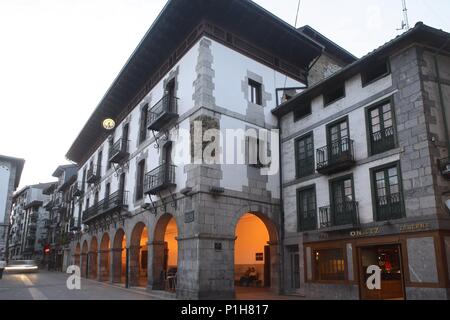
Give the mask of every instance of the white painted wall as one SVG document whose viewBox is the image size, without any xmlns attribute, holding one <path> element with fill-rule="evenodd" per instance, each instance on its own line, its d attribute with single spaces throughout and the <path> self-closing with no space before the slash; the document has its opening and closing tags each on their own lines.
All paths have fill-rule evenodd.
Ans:
<svg viewBox="0 0 450 320">
<path fill-rule="evenodd" d="M 302 84 L 268 67 L 226 47 L 211 39 L 212 43 L 211 49 L 214 57 L 213 68 L 215 72 L 214 83 L 215 83 L 214 96 L 218 106 L 245 116 L 248 102 L 242 91 L 242 82 L 247 76 L 247 72 L 250 71 L 262 77 L 265 91 L 270 93 L 272 98 L 264 110 L 266 126 L 277 126 L 276 119 L 270 112 L 276 105 L 276 94 L 275 89 L 279 87 L 298 87 Z M 125 120 L 117 125 L 114 135 L 114 142 L 121 137 L 124 123 L 130 122 L 129 148 L 130 156 L 129 167 L 126 173 L 126 191 L 129 191 L 128 205 L 130 210 L 136 209 L 133 204 L 136 173 L 136 159 L 142 152 L 149 151 L 146 160 L 146 171 L 148 172 L 159 166 L 160 150 L 147 142 L 138 147 L 137 143 L 138 139 L 141 107 L 147 103 L 152 106 L 162 98 L 164 90 L 163 83 L 166 75 L 132 111 Z M 178 85 L 176 94 L 179 99 L 178 111 L 181 117 L 188 112 L 192 111 L 194 105 L 193 100 L 194 89 L 193 84 L 197 77 L 196 69 L 200 43 L 196 43 L 185 55 L 167 74 L 178 69 L 177 79 Z M 100 184 L 99 199 L 103 200 L 107 179 L 111 178 L 111 194 L 118 190 L 118 177 L 115 177 L 113 169 L 106 173 L 108 153 L 108 142 L 107 139 L 83 166 L 88 167 L 91 159 L 96 166 L 98 150 L 103 149 L 102 173 L 103 179 Z M 242 186 L 248 185 L 245 167 L 232 166 L 224 166 L 224 179 L 221 183 L 222 187 L 242 192 Z M 244 128 L 248 125 L 245 121 L 223 116 L 221 123 L 221 128 Z M 186 187 L 186 176 L 183 165 L 178 165 L 176 169 L 176 193 Z M 269 176 L 269 188 L 275 197 L 279 197 L 279 175 Z M 86 199 L 90 198 L 90 205 L 94 203 L 95 189 L 87 191 L 84 201 L 82 210 L 86 210 Z M 189 131 L 190 127 L 189 118 L 179 123 L 178 128 Z M 175 128 L 171 132 L 174 141 L 181 139 L 180 132 Z M 83 168 L 78 171 L 78 181 L 82 182 Z M 174 143 L 174 153 L 181 152 Z M 184 145 L 184 150 L 189 152 L 189 146 Z M 153 136 L 149 131 L 148 140 Z M 275 149 L 272 154 L 278 154 Z M 235 178 L 238 172 L 240 178 Z M 158 200 L 154 196 L 152 200 Z"/>
<path fill-rule="evenodd" d="M 217 106 L 245 115 L 247 106 L 247 101 L 242 90 L 242 82 L 247 76 L 248 71 L 252 72 L 262 77 L 265 91 L 271 94 L 272 98 L 264 110 L 266 123 L 272 125 L 277 125 L 276 117 L 272 115 L 271 111 L 276 107 L 276 88 L 304 86 L 300 82 L 290 78 L 271 68 L 237 52 L 213 40 L 211 49 L 212 49 L 214 60 L 212 67 L 215 72 L 215 87 L 214 94 Z"/>
</svg>

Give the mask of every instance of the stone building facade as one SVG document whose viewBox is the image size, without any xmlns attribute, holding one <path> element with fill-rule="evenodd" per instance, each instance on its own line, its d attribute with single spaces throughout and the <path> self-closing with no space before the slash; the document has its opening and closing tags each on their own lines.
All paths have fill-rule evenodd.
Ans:
<svg viewBox="0 0 450 320">
<path fill-rule="evenodd" d="M 246 283 L 245 273 L 247 269 L 257 269 L 258 277 L 248 285 L 269 287 L 275 292 L 281 292 L 281 223 L 277 139 L 265 140 L 245 135 L 240 144 L 230 151 L 227 147 L 240 136 L 225 136 L 225 131 L 270 131 L 277 128 L 277 121 L 270 111 L 276 107 L 277 88 L 303 88 L 307 82 L 309 65 L 324 52 L 330 60 L 353 62 L 355 58 L 334 44 L 314 40 L 282 22 L 250 1 L 189 1 L 171 0 L 166 6 L 69 150 L 67 158 L 78 164 L 77 192 L 73 194 L 80 229 L 71 245 L 72 263 L 81 266 L 82 276 L 132 286 L 142 286 L 150 290 L 165 290 L 181 299 L 234 298 L 236 287 Z M 216 160 L 226 154 L 249 155 L 252 149 L 269 151 L 269 163 L 208 161 L 206 154 Z M 100 125 L 107 117 L 115 121 L 115 130 L 104 130 Z M 242 240 L 252 234 L 262 242 L 257 248 Z M 271 24 L 272 34 L 261 39 L 259 30 Z M 208 129 L 218 129 L 224 136 L 208 136 Z M 243 220 L 249 225 L 257 225 L 262 229 L 240 228 Z M 174 39 L 171 43 L 158 41 L 159 37 Z M 175 26 L 167 21 L 181 21 Z M 155 47 L 159 48 L 157 56 L 153 51 Z"/>
<path fill-rule="evenodd" d="M 449 299 L 450 260 L 449 233 L 448 152 L 449 148 L 448 119 L 450 34 L 418 23 L 414 28 L 328 78 L 311 87 L 273 111 L 281 120 L 282 138 L 283 198 L 286 235 L 284 241 L 285 258 L 284 269 L 286 291 L 299 291 L 307 296 L 338 299 Z M 381 269 L 382 290 L 369 290 L 367 282 L 371 265 Z"/>
<path fill-rule="evenodd" d="M 40 263 L 44 262 L 44 248 L 47 235 L 46 224 L 49 216 L 43 206 L 48 197 L 43 194 L 43 190 L 47 188 L 52 183 L 43 183 L 41 184 L 27 186 L 18 191 L 13 197 L 13 201 L 12 210 L 10 218 L 10 230 L 8 244 L 9 258 L 13 260 L 35 260 Z"/>
<path fill-rule="evenodd" d="M 25 160 L 6 156 L 0 155 L 0 260 L 6 259 L 6 252 L 10 214 L 12 206 L 12 200 L 13 194 L 19 185 Z"/>
</svg>

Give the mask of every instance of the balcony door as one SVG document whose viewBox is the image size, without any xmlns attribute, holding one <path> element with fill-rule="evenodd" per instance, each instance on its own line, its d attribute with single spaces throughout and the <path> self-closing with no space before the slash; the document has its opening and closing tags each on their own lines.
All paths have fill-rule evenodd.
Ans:
<svg viewBox="0 0 450 320">
<path fill-rule="evenodd" d="M 165 110 L 170 113 L 174 113 L 176 111 L 174 110 L 173 110 L 175 95 L 175 79 L 171 79 L 167 84 L 165 88 L 165 93 L 166 99 L 165 97 L 165 102 L 167 105 L 165 106 Z"/>
<path fill-rule="evenodd" d="M 343 119 L 343 120 L 333 124 L 328 127 L 328 152 L 329 162 L 333 163 L 339 161 L 342 155 L 347 153 L 350 148 L 349 143 L 349 132 L 348 119 Z"/>
<path fill-rule="evenodd" d="M 331 220 L 334 225 L 340 225 L 353 224 L 355 216 L 353 179 L 352 175 L 348 177 L 342 178 L 331 182 Z"/>
<path fill-rule="evenodd" d="M 166 182 L 171 181 L 170 179 L 170 175 L 171 169 L 170 171 L 170 166 L 172 163 L 172 142 L 170 141 L 164 145 L 163 150 L 163 156 L 162 160 L 163 166 L 163 170 L 161 170 L 161 174 L 160 178 L 161 180 L 161 184 L 163 184 Z"/>
</svg>

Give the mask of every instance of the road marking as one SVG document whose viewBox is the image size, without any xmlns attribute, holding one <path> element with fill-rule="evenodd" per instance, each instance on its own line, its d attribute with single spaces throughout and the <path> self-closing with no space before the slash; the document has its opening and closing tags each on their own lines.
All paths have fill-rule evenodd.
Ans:
<svg viewBox="0 0 450 320">
<path fill-rule="evenodd" d="M 48 300 L 48 299 L 41 291 L 36 288 L 31 287 L 34 286 L 33 282 L 25 275 L 21 275 L 21 279 L 23 283 L 27 286 L 29 286 L 28 290 L 34 301 L 35 300 Z"/>
</svg>

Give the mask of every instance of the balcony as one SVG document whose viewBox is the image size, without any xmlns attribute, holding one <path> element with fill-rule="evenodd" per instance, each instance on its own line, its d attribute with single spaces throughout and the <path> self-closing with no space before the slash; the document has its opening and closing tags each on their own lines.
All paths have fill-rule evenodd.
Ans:
<svg viewBox="0 0 450 320">
<path fill-rule="evenodd" d="M 71 192 L 72 198 L 76 197 L 80 197 L 83 196 L 83 191 L 80 184 L 78 183 L 77 183 L 72 186 L 72 190 Z"/>
<path fill-rule="evenodd" d="M 395 138 L 395 131 L 393 127 L 388 127 L 381 131 L 373 133 L 371 136 L 371 152 L 373 155 L 382 153 L 391 149 L 395 148 L 396 143 Z"/>
<path fill-rule="evenodd" d="M 377 197 L 376 204 L 376 209 L 377 221 L 385 221 L 389 220 L 400 219 L 404 217 L 405 213 L 403 197 L 401 193 L 396 193 L 394 194 Z"/>
<path fill-rule="evenodd" d="M 122 192 L 118 191 L 110 195 L 106 198 L 100 201 L 84 211 L 82 219 L 83 223 L 87 224 L 94 219 L 102 215 L 115 211 L 121 210 L 127 206 L 128 192 L 126 191 Z"/>
<path fill-rule="evenodd" d="M 341 171 L 345 171 L 355 165 L 354 148 L 354 141 L 348 138 L 343 138 L 345 139 L 335 141 L 328 145 L 317 150 L 317 171 L 322 174 L 330 175 Z"/>
<path fill-rule="evenodd" d="M 441 174 L 445 179 L 450 180 L 450 159 L 448 158 L 438 159 L 438 168 Z"/>
<path fill-rule="evenodd" d="M 109 151 L 109 161 L 112 163 L 120 163 L 129 156 L 129 152 L 128 149 L 129 145 L 129 141 L 124 139 L 120 139 L 112 145 L 110 150 Z"/>
<path fill-rule="evenodd" d="M 325 229 L 339 227 L 338 229 L 342 229 L 346 227 L 352 228 L 359 225 L 359 217 L 358 202 L 354 201 L 346 201 L 330 206 L 319 208 L 319 229 Z"/>
<path fill-rule="evenodd" d="M 175 181 L 175 165 L 163 164 L 161 166 L 146 174 L 144 182 L 144 194 L 154 195 L 158 194 L 160 191 L 176 186 Z"/>
<path fill-rule="evenodd" d="M 178 117 L 178 98 L 169 95 L 165 95 L 162 99 L 155 104 L 149 111 L 148 118 L 148 130 L 159 131 L 168 123 L 172 120 Z"/>
<path fill-rule="evenodd" d="M 44 203 L 43 207 L 48 210 L 51 210 L 53 208 L 54 204 L 53 200 L 48 200 L 48 201 Z"/>
<path fill-rule="evenodd" d="M 93 165 L 92 168 L 91 166 L 87 172 L 86 179 L 87 183 L 91 184 L 92 183 L 96 183 L 100 180 L 101 176 L 101 167 L 97 165 Z"/>
</svg>

